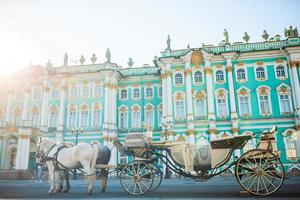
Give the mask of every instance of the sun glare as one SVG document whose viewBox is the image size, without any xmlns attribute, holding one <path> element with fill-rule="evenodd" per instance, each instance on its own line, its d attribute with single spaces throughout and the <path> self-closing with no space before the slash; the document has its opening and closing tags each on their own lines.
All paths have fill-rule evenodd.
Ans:
<svg viewBox="0 0 300 200">
<path fill-rule="evenodd" d="M 11 35 L 7 33 L 0 33 L 0 58 L 1 56 L 0 65 L 0 77 L 8 77 L 12 75 L 21 69 L 25 68 L 29 63 L 32 58 L 32 55 L 34 55 L 33 51 L 32 46 L 27 43 L 19 37 L 17 36 Z"/>
</svg>

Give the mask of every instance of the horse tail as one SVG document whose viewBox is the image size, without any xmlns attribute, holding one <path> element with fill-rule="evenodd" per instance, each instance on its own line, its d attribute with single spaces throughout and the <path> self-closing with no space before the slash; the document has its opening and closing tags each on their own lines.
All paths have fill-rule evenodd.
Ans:
<svg viewBox="0 0 300 200">
<path fill-rule="evenodd" d="M 95 170 L 95 167 L 98 155 L 98 149 L 97 145 L 93 145 L 92 148 L 92 158 L 90 164 L 90 168 L 93 170 Z"/>
</svg>

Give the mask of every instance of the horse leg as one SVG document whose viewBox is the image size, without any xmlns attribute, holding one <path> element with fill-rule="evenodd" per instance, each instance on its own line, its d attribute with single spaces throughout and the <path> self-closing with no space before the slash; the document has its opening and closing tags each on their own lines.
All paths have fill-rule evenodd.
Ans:
<svg viewBox="0 0 300 200">
<path fill-rule="evenodd" d="M 81 162 L 83 163 L 81 163 L 83 167 L 87 173 L 88 185 L 88 189 L 86 194 L 90 194 L 88 195 L 92 194 L 93 187 L 95 180 L 95 178 L 94 169 L 90 168 L 89 163 Z"/>
<path fill-rule="evenodd" d="M 54 177 L 55 183 L 55 188 L 54 193 L 59 193 L 60 192 L 62 188 L 61 187 L 60 175 L 60 171 L 56 170 L 55 169 L 54 175 L 55 179 Z"/>
<path fill-rule="evenodd" d="M 66 183 L 66 187 L 63 191 L 63 193 L 68 193 L 70 189 L 69 173 L 67 170 L 66 170 L 63 171 Z"/>
<path fill-rule="evenodd" d="M 55 184 L 53 183 L 55 183 L 54 176 L 54 166 L 52 162 L 47 162 L 48 170 L 49 170 L 50 182 L 51 182 L 50 184 L 50 188 L 48 192 L 48 194 L 52 194 L 55 188 Z"/>
<path fill-rule="evenodd" d="M 58 186 L 55 191 L 56 193 L 60 193 L 62 190 L 63 186 L 64 176 L 60 173 L 63 173 L 59 171 L 58 174 L 58 179 L 59 181 Z"/>
<path fill-rule="evenodd" d="M 101 192 L 105 192 L 107 187 L 108 173 L 108 169 L 101 169 L 101 185 L 102 189 L 101 187 Z"/>
</svg>

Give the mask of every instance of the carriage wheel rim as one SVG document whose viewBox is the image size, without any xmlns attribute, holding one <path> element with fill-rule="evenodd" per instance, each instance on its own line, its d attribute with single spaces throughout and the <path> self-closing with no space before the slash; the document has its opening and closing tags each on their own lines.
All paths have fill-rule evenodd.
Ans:
<svg viewBox="0 0 300 200">
<path fill-rule="evenodd" d="M 155 164 L 151 164 L 151 166 L 153 173 L 154 178 L 153 183 L 151 187 L 148 191 L 152 192 L 153 191 L 159 188 L 160 185 L 162 181 L 162 173 L 159 167 Z"/>
<path fill-rule="evenodd" d="M 282 164 L 280 160 L 271 152 L 265 150 L 259 149 L 255 149 L 247 152 L 238 159 L 236 166 L 236 177 L 238 181 L 242 187 L 244 189 L 250 193 L 259 196 L 266 196 L 270 195 L 274 193 L 280 189 L 283 183 L 284 179 L 284 169 Z M 247 171 L 240 173 L 241 168 L 245 169 Z M 247 176 L 246 178 L 242 180 L 243 176 Z M 253 159 L 254 163 L 251 163 L 251 159 Z M 249 165 L 245 167 L 245 163 Z M 247 179 L 250 180 L 247 183 Z M 241 162 L 244 161 L 244 163 Z"/>
<path fill-rule="evenodd" d="M 143 162 L 139 161 L 132 161 L 123 167 L 120 173 L 120 182 L 123 189 L 128 193 L 136 196 L 141 195 L 148 191 L 151 187 L 153 183 L 153 175 L 152 170 L 149 165 Z"/>
</svg>

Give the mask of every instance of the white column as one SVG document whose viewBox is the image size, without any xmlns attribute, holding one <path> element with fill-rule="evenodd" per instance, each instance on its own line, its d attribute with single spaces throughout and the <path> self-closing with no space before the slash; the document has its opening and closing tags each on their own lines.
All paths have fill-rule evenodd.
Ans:
<svg viewBox="0 0 300 200">
<path fill-rule="evenodd" d="M 292 62 L 292 66 L 291 67 L 293 79 L 295 94 L 297 109 L 298 112 L 300 112 L 300 92 L 299 79 L 297 71 L 296 64 L 295 62 Z"/>
<path fill-rule="evenodd" d="M 56 134 L 56 141 L 61 142 L 63 141 L 63 136 L 65 121 L 65 110 L 66 104 L 65 106 L 66 98 L 66 93 L 67 87 L 64 80 L 61 81 L 60 94 L 60 104 L 59 111 L 58 124 L 58 128 Z"/>
<path fill-rule="evenodd" d="M 22 110 L 22 121 L 26 121 L 29 120 L 29 111 L 30 95 L 30 89 L 25 89 L 24 96 L 24 100 Z"/>
<path fill-rule="evenodd" d="M 161 75 L 162 83 L 162 112 L 163 116 L 162 119 L 162 123 L 166 123 L 167 119 L 168 112 L 167 111 L 168 107 L 167 90 L 167 76 L 165 71 L 163 71 Z"/>
<path fill-rule="evenodd" d="M 193 109 L 192 92 L 192 88 L 191 73 L 190 62 L 186 62 L 185 69 L 186 67 L 185 74 L 186 90 L 187 109 L 187 120 L 189 121 L 193 121 L 194 119 Z"/>
<path fill-rule="evenodd" d="M 22 130 L 19 131 L 21 132 L 18 139 L 17 155 L 16 158 L 16 169 L 21 169 L 25 170 L 28 169 L 29 156 L 30 146 L 30 135 L 26 134 L 26 133 L 24 134 Z"/>
<path fill-rule="evenodd" d="M 169 70 L 165 73 L 167 73 L 167 120 L 168 122 L 172 122 L 173 120 L 173 106 L 172 89 L 172 73 L 171 68 L 169 63 L 167 69 Z"/>
<path fill-rule="evenodd" d="M 13 95 L 11 89 L 10 91 L 9 89 L 8 94 L 6 105 L 5 120 L 5 121 L 9 123 L 11 120 L 11 116 L 13 101 Z"/>
<path fill-rule="evenodd" d="M 110 106 L 110 79 L 107 77 L 105 77 L 104 90 L 105 91 L 104 94 L 104 116 L 103 125 L 103 129 L 109 129 L 109 112 L 111 112 L 110 109 L 109 104 Z"/>
<path fill-rule="evenodd" d="M 207 95 L 208 113 L 208 120 L 215 120 L 214 102 L 213 88 L 212 73 L 212 69 L 210 65 L 210 61 L 206 61 L 205 73 L 206 77 L 206 81 Z"/>
<path fill-rule="evenodd" d="M 49 86 L 47 81 L 44 81 L 43 92 L 42 103 L 41 120 L 41 130 L 45 132 L 47 132 L 48 128 L 47 123 L 48 115 L 49 99 L 49 90 L 50 92 Z"/>
<path fill-rule="evenodd" d="M 232 69 L 233 67 L 231 61 L 231 59 L 226 59 L 227 61 L 227 65 L 226 69 L 228 76 L 229 93 L 230 104 L 231 112 L 231 119 L 237 119 L 236 105 L 235 98 L 234 88 L 233 81 Z"/>
</svg>

